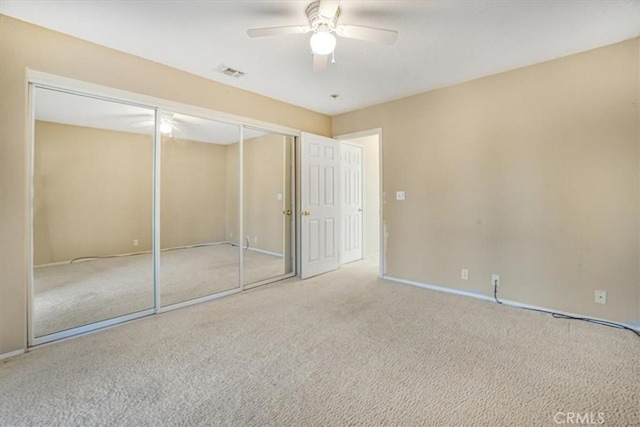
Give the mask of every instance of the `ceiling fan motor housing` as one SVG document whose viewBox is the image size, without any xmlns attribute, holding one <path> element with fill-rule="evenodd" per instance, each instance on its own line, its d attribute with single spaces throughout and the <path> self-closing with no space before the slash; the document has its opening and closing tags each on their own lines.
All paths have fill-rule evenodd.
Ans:
<svg viewBox="0 0 640 427">
<path fill-rule="evenodd" d="M 336 13 L 331 17 L 324 16 L 320 14 L 320 0 L 315 1 L 308 6 L 306 12 L 310 26 L 313 31 L 334 31 L 336 27 L 339 15 L 340 15 L 340 8 L 336 8 Z"/>
</svg>

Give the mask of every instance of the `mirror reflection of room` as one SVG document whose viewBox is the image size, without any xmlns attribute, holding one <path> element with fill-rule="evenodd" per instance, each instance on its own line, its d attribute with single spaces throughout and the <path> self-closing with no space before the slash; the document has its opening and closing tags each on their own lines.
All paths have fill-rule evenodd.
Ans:
<svg viewBox="0 0 640 427">
<path fill-rule="evenodd" d="M 154 110 L 42 88 L 35 88 L 33 204 L 33 296 L 32 329 L 37 337 L 149 309 L 154 305 L 152 248 L 153 158 Z M 150 123 L 146 126 L 136 126 L 131 123 L 142 120 Z"/>
<path fill-rule="evenodd" d="M 245 285 L 258 284 L 264 280 L 291 273 L 293 269 L 291 257 L 293 208 L 291 195 L 292 183 L 292 156 L 294 141 L 292 137 L 245 127 L 243 142 L 243 246 L 244 250 L 243 261 L 243 277 Z"/>
<path fill-rule="evenodd" d="M 239 159 L 238 142 L 240 138 L 240 126 L 233 125 L 176 113 L 162 113 L 161 118 L 161 192 L 160 196 L 161 214 L 160 240 L 161 244 L 160 271 L 161 304 L 165 306 L 187 301 L 239 288 L 240 253 L 238 219 L 239 207 Z"/>
<path fill-rule="evenodd" d="M 171 306 L 240 290 L 242 256 L 244 284 L 250 288 L 293 273 L 293 180 L 294 138 L 251 128 L 241 130 L 240 126 L 174 112 L 158 111 L 159 124 L 154 109 L 37 87 L 35 91 L 34 156 L 33 194 L 34 198 L 34 233 L 32 326 L 35 337 L 43 337 L 87 325 L 102 326 L 153 312 L 159 307 Z M 154 172 L 154 142 L 157 127 L 160 135 L 158 170 Z M 158 231 L 157 276 L 154 281 L 154 225 Z M 243 182 L 243 233 L 240 226 L 241 173 Z M 154 203 L 160 222 L 154 224 Z"/>
</svg>

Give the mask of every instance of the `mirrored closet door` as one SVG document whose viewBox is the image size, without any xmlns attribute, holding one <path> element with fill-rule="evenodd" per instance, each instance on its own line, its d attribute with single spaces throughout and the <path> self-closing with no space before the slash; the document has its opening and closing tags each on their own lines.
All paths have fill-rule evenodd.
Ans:
<svg viewBox="0 0 640 427">
<path fill-rule="evenodd" d="M 177 111 L 165 111 L 157 105 L 148 107 L 134 103 L 81 94 L 32 82 L 33 147 L 32 204 L 32 267 L 29 319 L 29 346 L 36 345 L 162 311 L 212 299 L 294 275 L 295 179 L 295 137 L 217 120 Z"/>
<path fill-rule="evenodd" d="M 163 113 L 161 115 L 161 144 L 160 240 L 161 244 L 159 284 L 161 291 L 160 301 L 163 307 L 233 290 L 240 288 L 239 203 L 239 154 L 240 126 L 174 113 Z"/>
<path fill-rule="evenodd" d="M 97 323 L 106 326 L 110 320 L 148 311 L 154 307 L 154 289 L 152 247 L 153 223 L 153 152 L 155 125 L 155 110 L 127 104 L 38 87 L 34 87 L 33 162 L 33 232 L 31 336 L 37 344 L 39 337 L 49 336 L 54 338 L 63 331 Z"/>
<path fill-rule="evenodd" d="M 243 134 L 243 279 L 246 289 L 292 273 L 294 266 L 292 257 L 294 216 L 295 207 L 293 203 L 293 164 L 294 137 L 245 127 Z"/>
</svg>

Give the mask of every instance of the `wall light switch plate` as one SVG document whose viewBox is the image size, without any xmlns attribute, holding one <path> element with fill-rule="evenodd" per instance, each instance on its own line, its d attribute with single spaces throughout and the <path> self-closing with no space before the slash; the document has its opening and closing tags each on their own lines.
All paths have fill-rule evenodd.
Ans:
<svg viewBox="0 0 640 427">
<path fill-rule="evenodd" d="M 405 192 L 403 191 L 397 191 L 396 194 L 396 200 L 405 200 Z"/>
<path fill-rule="evenodd" d="M 464 280 L 468 280 L 469 278 L 469 270 L 467 269 L 462 269 L 461 272 L 461 279 Z"/>
</svg>

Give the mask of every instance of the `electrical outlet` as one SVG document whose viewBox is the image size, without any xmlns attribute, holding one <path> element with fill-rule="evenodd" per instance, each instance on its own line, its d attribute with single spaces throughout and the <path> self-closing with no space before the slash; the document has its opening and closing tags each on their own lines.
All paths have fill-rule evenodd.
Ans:
<svg viewBox="0 0 640 427">
<path fill-rule="evenodd" d="M 596 290 L 595 293 L 595 303 L 602 304 L 606 304 L 607 298 L 606 291 L 600 290 Z"/>
<path fill-rule="evenodd" d="M 139 245 L 139 241 L 138 239 L 134 239 L 133 242 L 133 246 L 137 246 Z"/>
<path fill-rule="evenodd" d="M 405 200 L 405 192 L 403 191 L 397 191 L 396 194 L 396 200 L 403 201 L 401 200 Z"/>
<path fill-rule="evenodd" d="M 464 280 L 468 280 L 469 278 L 469 270 L 467 269 L 462 269 L 461 272 L 461 279 Z"/>
<path fill-rule="evenodd" d="M 499 287 L 500 283 L 500 278 L 498 274 L 493 274 L 492 277 L 492 287 Z"/>
</svg>

